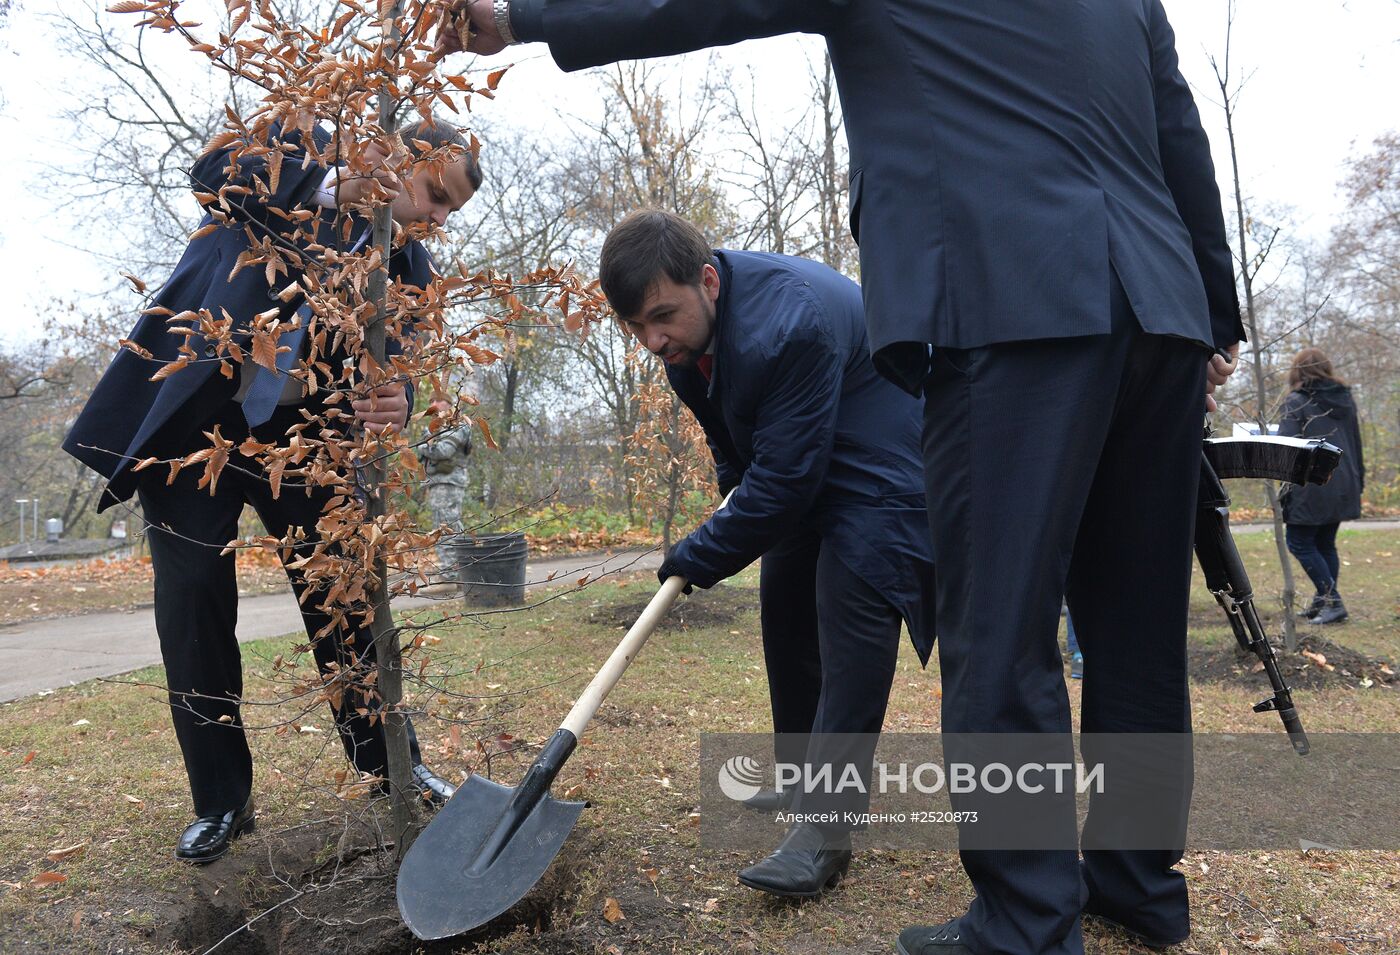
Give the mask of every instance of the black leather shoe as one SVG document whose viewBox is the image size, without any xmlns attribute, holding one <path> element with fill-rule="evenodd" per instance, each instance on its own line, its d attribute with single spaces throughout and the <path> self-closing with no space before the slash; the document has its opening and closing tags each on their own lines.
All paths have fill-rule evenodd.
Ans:
<svg viewBox="0 0 1400 955">
<path fill-rule="evenodd" d="M 251 796 L 242 808 L 219 815 L 200 817 L 183 831 L 174 853 L 176 858 L 196 864 L 207 864 L 226 854 L 233 839 L 255 830 L 255 812 Z"/>
<path fill-rule="evenodd" d="M 750 798 L 743 800 L 742 805 L 749 809 L 764 812 L 771 812 L 790 808 L 794 800 L 795 790 L 789 789 L 787 790 L 761 790 Z"/>
<path fill-rule="evenodd" d="M 962 939 L 957 918 L 939 925 L 927 926 L 912 926 L 902 931 L 898 937 L 896 949 L 899 955 L 972 955 L 971 949 L 962 943 Z"/>
<path fill-rule="evenodd" d="M 446 803 L 456 792 L 456 786 L 435 774 L 422 763 L 413 765 L 412 772 L 414 789 L 424 801 L 428 802 L 435 806 L 440 806 Z"/>
<path fill-rule="evenodd" d="M 814 897 L 838 883 L 847 871 L 852 857 L 849 835 L 827 836 L 815 826 L 803 821 L 792 825 L 775 851 L 762 861 L 741 871 L 737 879 L 746 886 L 775 895 L 789 897 Z"/>
</svg>

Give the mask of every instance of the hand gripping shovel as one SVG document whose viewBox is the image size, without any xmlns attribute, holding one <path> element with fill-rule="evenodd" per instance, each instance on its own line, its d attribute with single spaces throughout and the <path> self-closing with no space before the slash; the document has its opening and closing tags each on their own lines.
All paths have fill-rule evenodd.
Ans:
<svg viewBox="0 0 1400 955">
<path fill-rule="evenodd" d="M 487 923 L 524 897 L 545 872 L 573 828 L 585 802 L 556 800 L 548 790 L 589 722 L 686 585 L 684 577 L 667 579 L 529 768 L 518 787 L 505 786 L 472 774 L 414 842 L 402 863 L 397 882 L 398 903 L 403 920 L 419 939 L 432 940 L 458 935 Z"/>
</svg>

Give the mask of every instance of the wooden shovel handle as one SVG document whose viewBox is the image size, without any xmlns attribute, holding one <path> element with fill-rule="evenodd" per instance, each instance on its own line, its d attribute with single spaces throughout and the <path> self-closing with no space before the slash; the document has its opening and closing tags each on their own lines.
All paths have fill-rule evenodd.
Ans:
<svg viewBox="0 0 1400 955">
<path fill-rule="evenodd" d="M 570 731 L 576 739 L 581 738 L 584 729 L 596 714 L 603 701 L 614 687 L 688 583 L 683 577 L 673 576 L 666 580 L 597 674 L 585 689 L 559 729 Z M 734 492 L 732 488 L 716 510 L 716 514 L 726 507 Z"/>
<path fill-rule="evenodd" d="M 615 686 L 685 587 L 687 583 L 684 577 L 674 576 L 666 580 L 597 674 L 583 692 L 560 727 L 571 732 L 576 738 L 580 738 L 586 725 L 590 722 L 606 697 Z"/>
</svg>

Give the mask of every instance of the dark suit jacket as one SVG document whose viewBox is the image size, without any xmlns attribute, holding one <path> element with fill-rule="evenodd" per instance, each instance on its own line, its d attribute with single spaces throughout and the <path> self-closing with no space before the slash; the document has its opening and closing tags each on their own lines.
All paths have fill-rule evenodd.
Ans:
<svg viewBox="0 0 1400 955">
<path fill-rule="evenodd" d="M 671 557 L 687 579 L 706 587 L 735 573 L 797 531 L 817 530 L 825 547 L 835 548 L 846 565 L 899 609 L 925 663 L 933 645 L 934 577 L 925 506 L 920 437 L 921 405 L 879 375 L 871 362 L 859 286 L 830 268 L 808 260 L 772 254 L 718 251 L 715 260 L 721 279 L 713 353 L 713 377 L 708 383 L 697 369 L 667 367 L 668 378 L 679 397 L 693 411 L 709 439 L 723 489 L 737 487 L 727 506 L 675 547 Z"/>
<path fill-rule="evenodd" d="M 871 342 L 881 369 L 915 392 L 926 368 L 926 345 L 967 348 L 1002 342 L 1108 333 L 1110 326 L 1109 268 L 1116 268 L 1143 329 L 1221 347 L 1244 339 L 1210 149 L 1188 86 L 1179 73 L 1173 35 L 1159 0 L 714 0 L 544 0 L 538 30 L 560 67 L 570 71 L 623 59 L 671 54 L 794 31 L 825 34 L 841 94 L 850 147 L 852 231 L 858 242 Z"/>
<path fill-rule="evenodd" d="M 105 372 L 65 440 L 63 448 L 109 480 L 98 511 L 131 497 L 139 477 L 129 467 L 177 429 L 193 429 L 212 409 L 210 401 L 227 400 L 233 388 L 221 389 L 213 379 L 221 362 L 213 346 L 199 334 L 189 339 L 201 359 L 158 383 L 149 379 L 161 366 L 179 358 L 178 347 L 185 339 L 169 333 L 169 316 L 142 314 L 128 338 L 151 353 L 151 360 L 123 348 Z M 290 232 L 288 221 L 269 210 L 317 209 L 312 200 L 326 173 L 326 167 L 311 163 L 305 167 L 291 154 L 283 160 L 277 191 L 245 196 L 237 226 L 220 228 L 191 242 L 168 280 L 153 297 L 152 304 L 179 312 L 208 308 L 217 319 L 225 309 L 244 330 L 253 316 L 276 306 L 290 316 L 302 301 L 280 302 L 276 293 L 299 276 L 283 275 L 270 287 L 261 266 L 246 267 L 230 278 L 235 261 L 249 246 L 245 224 L 259 237 Z M 391 258 L 390 275 L 421 288 L 432 279 L 427 251 L 415 240 L 398 249 Z M 228 149 L 201 158 L 190 171 L 194 192 L 215 192 L 231 178 Z M 267 170 L 262 159 L 243 158 L 232 176 L 239 184 L 267 183 Z M 325 245 L 345 244 L 332 227 L 332 210 L 326 210 L 316 236 Z M 398 352 L 398 342 L 391 337 L 386 351 Z M 243 344 L 248 340 L 246 332 L 235 339 Z"/>
</svg>

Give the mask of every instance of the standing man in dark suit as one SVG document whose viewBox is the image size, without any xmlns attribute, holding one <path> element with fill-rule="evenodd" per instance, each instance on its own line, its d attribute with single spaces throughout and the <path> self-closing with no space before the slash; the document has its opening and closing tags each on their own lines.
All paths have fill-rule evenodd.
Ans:
<svg viewBox="0 0 1400 955">
<path fill-rule="evenodd" d="M 327 408 L 328 386 L 307 394 L 301 377 L 243 361 L 231 377 L 215 373 L 224 361 L 215 344 L 194 333 L 189 340 L 202 358 L 163 380 L 151 381 L 154 371 L 177 359 L 185 338 L 170 333 L 195 311 L 234 319 L 235 341 L 246 351 L 252 317 L 278 308 L 281 320 L 300 319 L 298 330 L 279 339 L 304 366 L 310 337 L 325 333 L 300 297 L 278 294 L 302 278 L 295 271 L 272 286 L 262 265 L 234 268 L 255 242 L 270 240 L 309 258 L 364 243 L 337 228 L 375 187 L 392 199 L 391 212 L 398 228 L 430 222 L 442 227 L 449 213 L 469 200 L 482 181 L 480 168 L 456 128 L 425 119 L 402 130 L 404 148 L 421 157 L 422 145 L 459 150 L 451 164 L 418 162 L 407 185 L 382 167 L 386 153 L 372 144 L 366 162 L 380 164 L 373 178 L 341 176 L 341 168 L 307 161 L 300 134 L 273 129 L 268 144 L 284 153 L 277 173 L 256 149 L 232 159 L 233 145 L 204 156 L 190 170 L 193 190 L 210 207 L 221 194 L 232 200 L 223 225 L 195 238 L 129 337 L 137 348 L 123 348 L 99 382 L 65 441 L 63 448 L 108 479 L 99 511 L 138 495 L 146 518 L 155 579 L 155 612 L 175 728 L 190 782 L 196 819 L 183 833 L 174 852 L 179 859 L 205 864 L 225 854 L 232 839 L 254 827 L 251 757 L 240 716 L 243 677 L 236 634 L 237 588 L 233 554 L 220 552 L 237 534 L 244 503 L 254 506 L 268 533 L 281 539 L 295 528 L 306 534 L 293 557 L 310 552 L 318 542 L 317 521 L 337 491 L 331 487 L 283 487 L 278 495 L 255 461 L 236 453 L 212 489 L 197 484 L 199 468 L 184 469 L 168 483 L 163 466 L 137 471 L 131 466 L 143 458 L 178 459 L 208 444 L 202 432 L 217 432 L 237 446 L 246 438 L 276 444 Z M 357 771 L 385 777 L 387 764 L 382 725 L 363 678 L 374 657 L 369 628 L 333 628 L 321 594 L 309 594 L 301 571 L 287 567 L 322 674 L 336 676 L 327 688 L 340 738 Z M 356 424 L 372 431 L 404 427 L 412 407 L 411 388 L 395 381 L 351 402 Z M 423 245 L 402 235 L 388 265 L 392 278 L 420 288 L 431 282 L 431 265 Z M 415 784 L 426 800 L 448 799 L 454 788 L 424 767 L 410 726 Z M 291 223 L 311 215 L 316 248 Z M 368 237 L 369 221 L 352 218 L 352 236 Z M 331 136 L 318 128 L 315 142 L 324 156 Z M 391 337 L 387 351 L 397 353 L 401 342 Z M 347 356 L 321 353 L 320 363 Z M 202 228 L 217 221 L 206 214 Z"/>
<path fill-rule="evenodd" d="M 904 622 L 924 663 L 932 649 L 933 568 L 927 535 L 920 459 L 918 402 L 881 377 L 871 363 L 859 286 L 826 266 L 789 256 L 712 249 L 694 224 L 664 211 L 640 211 L 613 228 L 602 248 L 599 283 L 620 321 L 648 350 L 665 360 L 668 381 L 701 424 L 715 459 L 721 492 L 734 491 L 726 506 L 672 548 L 658 573 L 707 589 L 759 559 L 762 634 L 779 763 L 832 767 L 835 780 L 853 765 L 869 791 L 875 739 L 881 731 Z M 848 827 L 797 821 L 771 856 L 739 873 L 742 884 L 781 896 L 815 896 L 843 875 L 851 857 Z M 800 818 L 863 811 L 867 806 L 843 806 L 837 794 L 796 788 L 794 808 Z"/>
<path fill-rule="evenodd" d="M 710 0 L 457 0 L 474 25 L 473 51 L 488 55 L 515 41 L 546 41 L 557 63 L 570 70 L 798 31 L 825 36 L 843 102 L 851 156 L 851 228 L 860 245 L 866 310 L 875 361 L 886 375 L 925 399 L 924 457 L 938 585 L 944 732 L 1065 733 L 1071 718 L 1055 636 L 1061 595 L 1067 594 L 1085 656 L 1082 725 L 1085 732 L 1189 732 L 1185 629 L 1204 395 L 1233 370 L 1242 328 L 1209 145 L 1177 58 L 1162 0 Z M 1068 847 L 1051 851 L 965 851 L 961 857 L 977 895 L 967 913 L 940 925 L 909 927 L 897 942 L 905 955 L 1082 952 L 1081 913 L 1111 918 L 1156 945 L 1190 934 L 1185 880 L 1172 868 L 1182 850 L 1077 852 Z M 1072 806 L 1056 805 L 1050 829 L 1074 836 Z M 1190 779 L 1177 779 L 1183 843 Z M 1094 799 L 1085 839 L 1099 826 L 1106 800 Z M 452 51 L 461 32 L 444 30 L 439 50 Z"/>
</svg>

